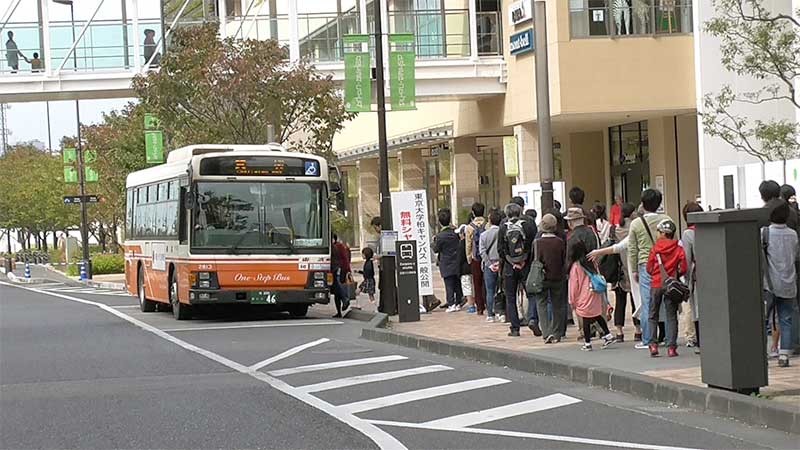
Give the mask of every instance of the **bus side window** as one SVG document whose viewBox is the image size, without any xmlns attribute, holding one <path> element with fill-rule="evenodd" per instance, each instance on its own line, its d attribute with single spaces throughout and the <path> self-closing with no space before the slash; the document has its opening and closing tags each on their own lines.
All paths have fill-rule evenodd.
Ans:
<svg viewBox="0 0 800 450">
<path fill-rule="evenodd" d="M 186 244 L 188 239 L 188 230 L 186 204 L 185 200 L 187 189 L 186 187 L 180 187 L 180 190 L 178 198 L 178 202 L 179 202 L 177 214 L 178 214 L 178 238 L 181 244 Z"/>
</svg>

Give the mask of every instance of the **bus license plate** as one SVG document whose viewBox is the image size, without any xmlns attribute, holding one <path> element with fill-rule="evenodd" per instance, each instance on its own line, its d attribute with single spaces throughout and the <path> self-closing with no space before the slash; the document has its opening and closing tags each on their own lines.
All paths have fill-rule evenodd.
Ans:
<svg viewBox="0 0 800 450">
<path fill-rule="evenodd" d="M 252 293 L 251 291 L 249 299 L 251 304 L 277 304 L 277 296 L 274 292 L 266 291 L 257 291 Z"/>
</svg>

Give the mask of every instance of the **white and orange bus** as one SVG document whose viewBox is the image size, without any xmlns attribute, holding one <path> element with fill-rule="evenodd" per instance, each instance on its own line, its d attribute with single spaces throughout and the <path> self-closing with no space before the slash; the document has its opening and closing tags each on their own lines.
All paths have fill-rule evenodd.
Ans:
<svg viewBox="0 0 800 450">
<path fill-rule="evenodd" d="M 329 302 L 330 241 L 329 194 L 338 191 L 338 171 L 323 158 L 308 154 L 287 152 L 280 144 L 262 145 L 196 145 L 173 150 L 164 164 L 132 173 L 127 178 L 127 201 L 125 253 L 126 284 L 129 292 L 138 297 L 141 311 L 153 312 L 160 303 L 170 307 L 177 320 L 191 319 L 194 306 L 241 303 L 268 305 L 296 316 L 304 316 L 312 304 Z"/>
</svg>

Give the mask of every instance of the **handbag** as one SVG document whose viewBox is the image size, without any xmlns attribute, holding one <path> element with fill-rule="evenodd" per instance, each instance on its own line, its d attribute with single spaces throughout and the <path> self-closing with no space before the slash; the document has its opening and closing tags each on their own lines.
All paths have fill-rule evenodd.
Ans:
<svg viewBox="0 0 800 450">
<path fill-rule="evenodd" d="M 537 240 L 534 240 L 534 258 L 527 278 L 525 287 L 528 294 L 540 294 L 543 290 L 543 284 L 545 280 L 545 268 L 543 263 L 538 258 L 538 251 Z"/>
<path fill-rule="evenodd" d="M 582 270 L 586 273 L 590 280 L 591 284 L 591 290 L 596 293 L 606 293 L 608 289 L 607 282 L 603 276 L 599 273 L 594 273 L 589 271 L 585 267 L 581 266 Z"/>
<path fill-rule="evenodd" d="M 681 303 L 688 300 L 691 292 L 688 286 L 677 278 L 677 267 L 676 270 L 676 277 L 674 278 L 669 277 L 663 265 L 660 255 L 656 254 L 663 282 L 664 294 L 664 298 L 665 298 L 675 303 Z"/>
<path fill-rule="evenodd" d="M 355 300 L 357 296 L 357 285 L 352 278 L 351 274 L 348 273 L 346 280 L 344 284 L 348 300 Z"/>
</svg>

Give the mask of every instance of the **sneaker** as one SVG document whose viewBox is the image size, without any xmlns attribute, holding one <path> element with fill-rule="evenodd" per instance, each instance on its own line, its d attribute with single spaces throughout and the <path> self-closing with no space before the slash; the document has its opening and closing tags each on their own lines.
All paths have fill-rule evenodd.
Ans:
<svg viewBox="0 0 800 450">
<path fill-rule="evenodd" d="M 448 307 L 447 306 L 446 312 L 449 313 L 455 312 L 457 307 L 456 305 L 452 305 Z"/>
<path fill-rule="evenodd" d="M 475 314 L 477 313 L 477 309 L 475 306 L 471 306 L 467 308 L 466 312 L 469 314 Z"/>
<path fill-rule="evenodd" d="M 658 345 L 657 343 L 653 343 L 649 345 L 649 349 L 651 357 L 658 357 L 659 355 Z"/>
<path fill-rule="evenodd" d="M 779 356 L 778 352 L 777 350 L 773 350 L 768 353 L 768 358 L 772 359 L 774 358 L 778 358 Z"/>
<path fill-rule="evenodd" d="M 688 340 L 686 344 L 686 347 L 689 348 L 693 348 L 697 346 L 697 343 L 693 340 Z"/>
<path fill-rule="evenodd" d="M 506 318 L 506 316 L 501 314 L 497 320 L 498 321 L 501 323 L 507 323 Z"/>
<path fill-rule="evenodd" d="M 520 337 L 520 333 L 519 330 L 511 330 L 508 334 L 509 337 Z"/>
<path fill-rule="evenodd" d="M 457 312 L 462 310 L 462 309 L 461 305 L 454 305 L 454 312 Z"/>
<path fill-rule="evenodd" d="M 495 320 L 493 316 L 489 315 L 487 315 L 486 319 L 485 319 L 487 323 L 494 323 Z"/>
<path fill-rule="evenodd" d="M 610 333 L 609 334 L 603 337 L 602 339 L 603 341 L 602 348 L 606 348 L 616 343 L 617 341 L 616 337 Z"/>
<path fill-rule="evenodd" d="M 535 336 L 539 337 L 543 334 L 540 328 L 538 323 L 534 322 L 534 323 L 528 325 L 528 326 L 532 331 L 534 335 Z"/>
<path fill-rule="evenodd" d="M 616 342 L 621 343 L 625 342 L 624 341 L 624 334 L 617 334 L 616 337 Z"/>
<path fill-rule="evenodd" d="M 433 311 L 438 307 L 440 307 L 441 303 L 441 301 L 439 300 L 435 300 L 435 301 L 431 303 L 429 307 L 429 311 Z M 445 306 L 446 308 L 446 305 Z"/>
<path fill-rule="evenodd" d="M 553 335 L 549 335 L 544 339 L 544 343 L 547 344 L 552 344 L 555 340 L 555 336 Z"/>
<path fill-rule="evenodd" d="M 787 355 L 780 355 L 780 356 L 778 360 L 778 366 L 781 367 L 786 368 L 784 367 L 789 367 L 789 356 Z"/>
<path fill-rule="evenodd" d="M 592 351 L 592 344 L 590 343 L 585 343 L 581 346 L 581 350 L 584 351 Z"/>
<path fill-rule="evenodd" d="M 636 349 L 637 350 L 646 350 L 650 348 L 650 346 L 642 342 L 640 342 L 632 347 Z"/>
<path fill-rule="evenodd" d="M 695 355 L 699 355 L 701 354 L 701 350 L 699 346 L 698 347 L 694 347 L 694 349 L 693 350 Z"/>
<path fill-rule="evenodd" d="M 679 356 L 677 350 L 677 346 L 671 346 L 668 348 L 667 355 L 669 357 L 675 357 Z"/>
<path fill-rule="evenodd" d="M 446 303 L 444 303 L 439 306 L 440 309 L 449 309 L 450 307 L 451 306 Z M 437 302 L 441 302 L 439 301 L 437 300 Z M 433 307 L 430 309 L 434 309 Z"/>
</svg>

